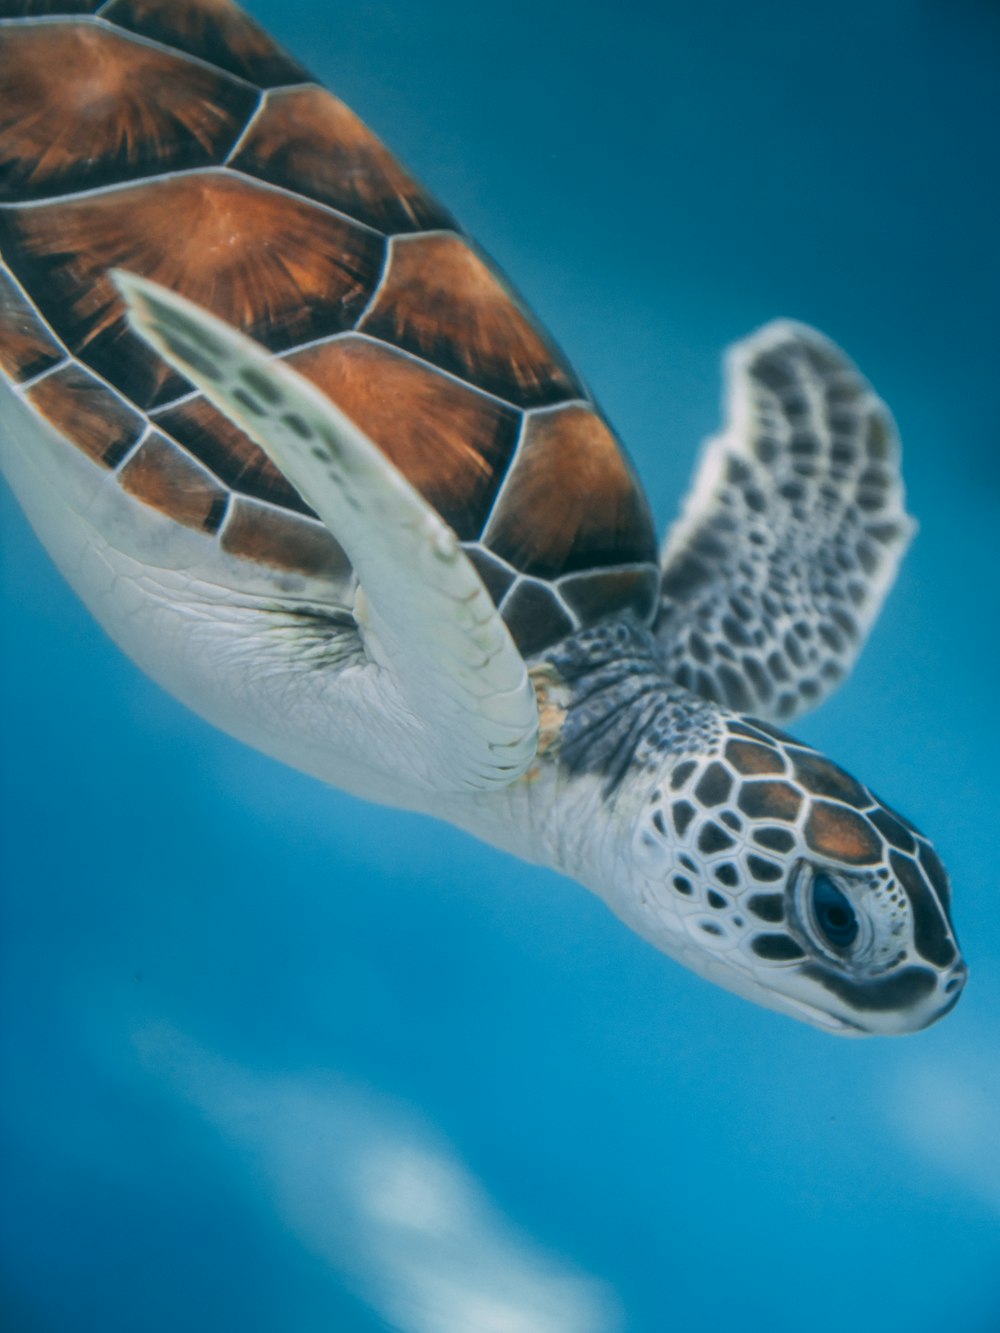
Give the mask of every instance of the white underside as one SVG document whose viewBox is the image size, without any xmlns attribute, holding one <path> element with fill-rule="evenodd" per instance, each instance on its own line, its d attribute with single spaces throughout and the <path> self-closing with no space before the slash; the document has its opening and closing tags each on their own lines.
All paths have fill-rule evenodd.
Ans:
<svg viewBox="0 0 1000 1333">
<path fill-rule="evenodd" d="M 94 463 L 37 416 L 6 383 L 0 380 L 0 454 L 4 471 L 31 524 L 65 577 L 109 635 L 145 673 L 209 722 L 263 752 L 366 799 L 414 809 L 427 809 L 428 793 L 420 788 L 420 736 L 389 675 L 359 656 L 357 635 L 350 629 L 324 637 L 322 666 L 292 613 L 298 608 L 350 609 L 352 590 L 340 583 L 289 575 L 226 554 L 213 537 L 183 527 L 127 494 L 110 472 Z"/>
</svg>

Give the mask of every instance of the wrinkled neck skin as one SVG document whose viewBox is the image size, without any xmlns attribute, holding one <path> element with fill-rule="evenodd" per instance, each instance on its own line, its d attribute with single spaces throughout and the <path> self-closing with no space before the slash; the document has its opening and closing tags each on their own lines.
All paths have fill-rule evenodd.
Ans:
<svg viewBox="0 0 1000 1333">
<path fill-rule="evenodd" d="M 809 747 L 752 718 L 738 716 L 681 688 L 665 677 L 652 637 L 631 622 L 612 622 L 568 638 L 532 667 L 543 723 L 538 763 L 526 777 L 505 792 L 456 802 L 444 816 L 497 846 L 570 875 L 601 897 L 613 912 L 659 949 L 730 991 L 840 1035 L 916 1032 L 949 1011 L 958 999 L 966 975 L 949 918 L 950 890 L 946 874 L 929 842 L 849 775 Z"/>
<path fill-rule="evenodd" d="M 665 772 L 688 756 L 710 753 L 723 733 L 719 709 L 664 678 L 653 638 L 632 624 L 621 622 L 571 637 L 531 668 L 540 702 L 542 729 L 538 763 L 521 782 L 501 793 L 474 800 L 471 809 L 453 811 L 454 821 L 496 846 L 570 876 L 600 896 L 614 912 L 663 950 L 676 954 L 661 920 L 674 915 L 665 901 L 659 911 L 653 907 L 664 864 L 659 860 L 643 875 L 639 827 Z M 644 894 L 635 893 L 637 876 L 643 882 Z"/>
</svg>

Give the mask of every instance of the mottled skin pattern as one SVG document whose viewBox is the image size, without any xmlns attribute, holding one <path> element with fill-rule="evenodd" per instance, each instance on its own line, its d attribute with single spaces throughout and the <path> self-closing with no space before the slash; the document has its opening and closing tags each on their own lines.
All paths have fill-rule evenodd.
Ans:
<svg viewBox="0 0 1000 1333">
<path fill-rule="evenodd" d="M 365 126 L 228 0 L 0 0 L 0 437 L 5 471 L 40 537 L 94 614 L 139 665 L 203 716 L 267 753 L 365 798 L 429 813 L 580 880 L 656 947 L 734 992 L 835 1033 L 908 1033 L 952 1009 L 966 977 L 951 925 L 949 881 L 930 843 L 839 767 L 770 726 L 813 707 L 849 673 L 910 540 L 894 423 L 866 381 L 835 346 L 805 326 L 778 321 L 741 343 L 730 356 L 728 423 L 708 448 L 657 571 L 649 507 L 623 450 L 572 368 L 496 270 Z M 116 269 L 155 281 L 132 286 L 130 323 Z"/>
<path fill-rule="evenodd" d="M 668 674 L 689 689 L 733 708 L 783 723 L 819 703 L 847 676 L 915 528 L 904 508 L 899 445 L 891 415 L 860 374 L 832 344 L 800 326 L 780 322 L 732 351 L 729 360 L 729 420 L 726 431 L 708 445 L 695 488 L 665 544 L 657 632 Z"/>
</svg>

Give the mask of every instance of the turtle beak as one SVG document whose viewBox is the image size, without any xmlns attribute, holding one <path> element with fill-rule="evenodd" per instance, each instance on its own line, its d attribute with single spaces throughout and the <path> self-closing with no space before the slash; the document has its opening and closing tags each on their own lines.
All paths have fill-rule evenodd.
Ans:
<svg viewBox="0 0 1000 1333">
<path fill-rule="evenodd" d="M 940 975 L 937 987 L 924 998 L 908 1009 L 879 1016 L 869 1029 L 873 1035 L 909 1035 L 927 1029 L 951 1012 L 955 1007 L 962 994 L 968 975 L 968 967 L 960 958 L 946 971 Z"/>
<path fill-rule="evenodd" d="M 836 1036 L 854 1038 L 872 1035 L 869 1031 L 841 1016 L 836 1016 L 804 1005 L 801 1009 L 801 1017 L 813 1026 Z"/>
</svg>

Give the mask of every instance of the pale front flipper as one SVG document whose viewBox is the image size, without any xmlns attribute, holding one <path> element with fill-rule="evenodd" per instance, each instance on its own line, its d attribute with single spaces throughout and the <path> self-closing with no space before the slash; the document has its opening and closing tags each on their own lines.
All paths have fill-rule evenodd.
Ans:
<svg viewBox="0 0 1000 1333">
<path fill-rule="evenodd" d="M 356 614 L 370 659 L 394 678 L 403 704 L 424 730 L 425 780 L 437 790 L 467 791 L 508 785 L 526 770 L 536 754 L 538 720 L 536 698 L 522 658 L 480 578 L 449 527 L 358 427 L 312 384 L 250 340 L 199 307 L 156 284 L 119 271 L 116 277 L 137 330 L 223 413 L 245 430 L 300 492 L 349 555 L 362 589 Z"/>
<path fill-rule="evenodd" d="M 805 326 L 779 320 L 732 348 L 728 365 L 729 418 L 724 433 L 708 443 L 682 516 L 668 535 L 662 558 L 661 602 L 656 627 L 670 676 L 699 694 L 766 719 L 785 722 L 819 703 L 848 673 L 894 579 L 915 525 L 905 512 L 898 439 L 891 416 L 865 380 L 835 345 Z"/>
</svg>

